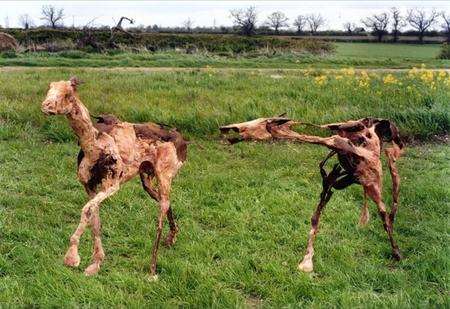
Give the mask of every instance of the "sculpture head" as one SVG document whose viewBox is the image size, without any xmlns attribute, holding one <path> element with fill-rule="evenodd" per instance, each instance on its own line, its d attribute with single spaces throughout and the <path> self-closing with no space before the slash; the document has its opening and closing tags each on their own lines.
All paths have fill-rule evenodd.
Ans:
<svg viewBox="0 0 450 309">
<path fill-rule="evenodd" d="M 72 110 L 77 87 L 81 82 L 75 77 L 71 77 L 69 81 L 62 81 L 54 82 L 50 83 L 48 92 L 45 99 L 42 103 L 41 108 L 42 112 L 47 115 L 64 115 L 69 114 Z"/>
<path fill-rule="evenodd" d="M 333 131 L 337 131 L 340 136 L 348 138 L 353 141 L 359 139 L 363 140 L 368 133 L 368 129 L 373 128 L 376 134 L 381 142 L 392 142 L 398 145 L 400 149 L 403 148 L 403 143 L 400 138 L 398 128 L 389 120 L 377 118 L 369 118 L 371 117 L 357 120 L 353 120 L 342 123 L 336 123 L 324 125 L 320 126 L 323 128 L 327 128 Z"/>
<path fill-rule="evenodd" d="M 273 137 L 270 129 L 274 126 L 280 126 L 284 124 L 290 125 L 291 121 L 289 118 L 281 117 L 273 117 L 271 118 L 260 118 L 253 120 L 245 122 L 232 124 L 220 127 L 221 134 L 225 136 L 233 132 L 238 135 L 234 137 L 227 137 L 228 141 L 232 144 L 242 141 L 247 140 L 261 141 L 266 140 L 271 140 Z"/>
</svg>

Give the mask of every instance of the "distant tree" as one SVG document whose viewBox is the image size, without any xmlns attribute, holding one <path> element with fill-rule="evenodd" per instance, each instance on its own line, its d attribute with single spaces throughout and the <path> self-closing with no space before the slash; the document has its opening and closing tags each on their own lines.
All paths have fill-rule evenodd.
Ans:
<svg viewBox="0 0 450 309">
<path fill-rule="evenodd" d="M 255 7 L 252 6 L 246 9 L 235 9 L 230 11 L 231 16 L 233 20 L 234 25 L 239 28 L 241 33 L 245 35 L 249 36 L 255 33 L 257 18 L 257 12 Z"/>
<path fill-rule="evenodd" d="M 352 34 L 354 32 L 357 27 L 355 23 L 347 22 L 343 24 L 344 29 L 348 34 Z"/>
<path fill-rule="evenodd" d="M 381 42 L 384 35 L 387 34 L 387 29 L 389 21 L 389 17 L 387 13 L 382 13 L 380 14 L 375 14 L 362 20 L 362 22 L 366 27 L 370 28 L 373 34 L 377 36 L 378 43 L 379 42 Z"/>
<path fill-rule="evenodd" d="M 220 33 L 229 33 L 231 29 L 229 29 L 231 28 L 223 25 L 222 25 L 218 28 L 220 29 Z"/>
<path fill-rule="evenodd" d="M 310 31 L 312 34 L 316 34 L 318 29 L 324 25 L 325 25 L 326 19 L 320 14 L 311 14 L 307 16 L 307 21 L 308 27 Z"/>
<path fill-rule="evenodd" d="M 447 42 L 450 42 L 450 13 L 448 16 L 447 14 L 444 10 L 442 13 L 441 11 L 441 16 L 444 22 L 441 26 L 447 37 Z"/>
<path fill-rule="evenodd" d="M 100 30 L 109 30 L 109 26 L 108 29 L 101 29 L 104 27 L 95 27 L 95 21 L 98 17 L 94 17 L 94 18 L 88 21 L 85 25 L 81 27 L 81 35 L 77 41 L 77 48 L 81 48 L 83 49 L 87 47 L 91 48 L 94 50 L 99 52 L 103 50 L 104 46 L 100 43 L 96 37 L 95 38 L 94 31 L 95 29 Z"/>
<path fill-rule="evenodd" d="M 5 28 L 8 29 L 9 27 L 9 16 L 8 15 L 4 17 Z"/>
<path fill-rule="evenodd" d="M 303 15 L 298 15 L 294 21 L 293 23 L 294 25 L 297 29 L 297 33 L 302 33 L 306 25 L 307 21 L 307 17 Z"/>
<path fill-rule="evenodd" d="M 192 30 L 193 24 L 194 26 L 194 22 L 190 17 L 183 22 L 183 27 L 185 28 L 187 32 L 191 32 Z"/>
<path fill-rule="evenodd" d="M 33 20 L 32 19 L 29 14 L 24 14 L 19 16 L 19 22 L 23 29 L 27 30 L 32 27 L 34 26 Z"/>
<path fill-rule="evenodd" d="M 158 32 L 159 30 L 159 26 L 156 24 L 152 24 L 154 25 L 148 25 L 145 29 L 146 32 Z"/>
<path fill-rule="evenodd" d="M 439 15 L 435 10 L 432 10 L 428 16 L 427 16 L 426 12 L 422 9 L 413 9 L 408 11 L 408 15 L 406 19 L 412 28 L 413 27 L 419 34 L 419 39 L 420 43 L 423 43 L 423 39 L 426 31 L 433 25 L 435 24 Z"/>
<path fill-rule="evenodd" d="M 64 11 L 62 8 L 58 10 L 54 6 L 50 5 L 47 5 L 42 7 L 41 12 L 41 16 L 42 14 L 41 20 L 44 20 L 51 28 L 56 29 L 58 26 L 58 24 L 61 24 L 64 18 Z"/>
<path fill-rule="evenodd" d="M 288 18 L 283 12 L 277 11 L 269 15 L 266 22 L 266 25 L 274 30 L 276 34 L 278 34 L 280 28 L 287 27 L 288 25 L 287 20 L 288 22 Z"/>
<path fill-rule="evenodd" d="M 392 7 L 390 11 L 391 15 L 392 23 L 392 29 L 393 41 L 396 42 L 398 41 L 400 33 L 400 31 L 406 24 L 398 8 L 394 7 Z"/>
</svg>

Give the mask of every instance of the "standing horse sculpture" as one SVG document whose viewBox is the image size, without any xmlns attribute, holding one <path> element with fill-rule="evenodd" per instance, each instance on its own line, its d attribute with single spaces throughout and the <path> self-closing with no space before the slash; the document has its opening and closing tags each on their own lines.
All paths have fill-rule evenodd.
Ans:
<svg viewBox="0 0 450 309">
<path fill-rule="evenodd" d="M 395 163 L 402 153 L 403 144 L 400 139 L 396 126 L 388 120 L 372 118 L 366 118 L 354 121 L 322 125 L 317 127 L 337 132 L 337 134 L 329 137 L 311 136 L 297 133 L 290 128 L 294 125 L 304 123 L 296 122 L 284 117 L 275 117 L 271 118 L 261 118 L 251 121 L 223 126 L 220 129 L 223 135 L 232 131 L 237 132 L 238 136 L 229 138 L 229 143 L 234 143 L 249 140 L 287 140 L 317 144 L 328 147 L 331 151 L 319 165 L 322 178 L 322 190 L 319 203 L 311 219 L 311 228 L 308 240 L 306 254 L 298 266 L 301 271 L 308 272 L 314 271 L 312 259 L 314 254 L 313 242 L 317 233 L 321 213 L 326 204 L 330 199 L 333 193 L 332 189 L 340 190 L 356 183 L 362 185 L 364 190 L 364 202 L 359 223 L 364 224 L 368 222 L 368 208 L 366 199 L 367 195 L 377 204 L 378 211 L 390 241 L 394 259 L 401 260 L 400 251 L 393 237 L 393 225 L 398 206 L 400 177 Z M 393 203 L 389 215 L 382 199 L 382 164 L 380 159 L 384 142 L 392 142 L 392 147 L 384 149 L 387 156 L 392 182 L 392 193 Z M 336 154 L 338 161 L 328 174 L 324 168 L 326 161 Z"/>
<path fill-rule="evenodd" d="M 152 278 L 157 280 L 156 267 L 158 249 L 164 222 L 166 215 L 169 222 L 170 230 L 165 241 L 168 246 L 174 245 L 178 231 L 170 204 L 169 196 L 173 179 L 185 161 L 187 154 L 187 143 L 176 129 L 166 130 L 164 126 L 151 123 L 138 124 L 123 122 L 111 115 L 97 117 L 97 123 L 93 124 L 87 109 L 80 100 L 77 93 L 78 79 L 73 77 L 68 81 L 60 81 L 51 83 L 46 97 L 41 106 L 42 112 L 47 115 L 65 115 L 78 138 L 81 149 L 78 156 L 78 178 L 83 185 L 89 197 L 89 201 L 83 207 L 78 227 L 70 238 L 70 245 L 64 259 L 65 264 L 72 267 L 77 267 L 81 261 L 78 252 L 79 239 L 87 227 L 91 226 L 93 241 L 92 264 L 85 269 L 85 275 L 92 275 L 97 273 L 105 256 L 101 240 L 101 229 L 99 213 L 100 203 L 118 191 L 121 185 L 139 174 L 144 190 L 158 203 L 160 208 L 156 236 L 153 246 L 150 271 Z M 157 185 L 153 182 L 156 177 Z"/>
</svg>

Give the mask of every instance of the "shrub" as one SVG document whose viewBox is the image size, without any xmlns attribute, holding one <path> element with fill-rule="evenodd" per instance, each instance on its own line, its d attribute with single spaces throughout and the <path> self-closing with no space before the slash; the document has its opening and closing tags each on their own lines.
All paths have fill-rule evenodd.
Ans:
<svg viewBox="0 0 450 309">
<path fill-rule="evenodd" d="M 3 58 L 17 58 L 17 55 L 15 51 L 5 51 L 1 53 L 0 52 L 0 57 Z"/>
<path fill-rule="evenodd" d="M 6 33 L 0 32 L 0 51 L 16 50 L 18 48 L 18 44 L 16 39 L 12 36 L 11 35 Z"/>
<path fill-rule="evenodd" d="M 63 51 L 58 54 L 60 56 L 64 58 L 77 59 L 87 58 L 89 57 L 85 52 L 77 50 L 70 50 L 66 51 Z"/>
<path fill-rule="evenodd" d="M 145 46 L 147 50 L 156 51 L 179 48 L 189 52 L 194 52 L 200 50 L 217 53 L 235 53 L 237 54 L 261 50 L 265 50 L 270 52 L 279 51 L 306 52 L 317 54 L 322 54 L 332 52 L 334 48 L 332 43 L 314 39 L 308 39 L 296 37 L 256 36 L 248 37 L 236 35 L 224 34 L 152 33 L 135 33 L 133 37 L 123 33 L 116 33 L 114 41 L 115 45 L 130 48 Z M 8 31 L 15 36 L 20 43 L 27 44 L 30 42 L 40 45 L 45 45 L 47 51 L 56 51 L 72 49 L 76 48 L 75 43 L 77 43 L 78 48 L 87 51 L 88 44 L 92 49 L 97 51 L 107 49 L 109 45 L 110 32 L 103 30 L 92 30 L 88 35 L 84 32 L 80 30 L 66 29 L 35 29 L 25 32 L 19 29 Z M 85 41 L 89 41 L 87 45 Z"/>
<path fill-rule="evenodd" d="M 438 57 L 440 59 L 450 59 L 450 45 L 447 43 L 443 43 L 439 54 Z"/>
</svg>

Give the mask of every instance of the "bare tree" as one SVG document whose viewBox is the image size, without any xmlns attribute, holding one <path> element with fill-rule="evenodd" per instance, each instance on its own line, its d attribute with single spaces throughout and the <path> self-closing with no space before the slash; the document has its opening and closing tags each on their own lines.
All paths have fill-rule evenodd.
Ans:
<svg viewBox="0 0 450 309">
<path fill-rule="evenodd" d="M 42 15 L 41 20 L 42 20 L 46 21 L 49 26 L 51 26 L 51 28 L 56 29 L 58 25 L 58 24 L 63 23 L 62 22 L 64 18 L 64 10 L 63 8 L 57 9 L 53 6 L 51 5 L 47 5 L 42 7 L 41 12 Z"/>
<path fill-rule="evenodd" d="M 347 22 L 343 24 L 344 29 L 348 34 L 352 34 L 354 32 L 357 27 L 355 23 Z"/>
<path fill-rule="evenodd" d="M 288 22 L 288 18 L 283 12 L 279 11 L 276 11 L 269 15 L 267 19 L 266 23 L 270 28 L 274 29 L 275 33 L 278 34 L 280 28 L 287 27 L 288 25 L 287 20 Z"/>
<path fill-rule="evenodd" d="M 255 7 L 253 6 L 250 7 L 246 9 L 235 9 L 230 11 L 231 17 L 233 18 L 233 22 L 236 27 L 240 28 L 241 33 L 245 35 L 251 35 L 255 33 L 257 18 L 257 12 Z"/>
<path fill-rule="evenodd" d="M 318 29 L 324 25 L 325 25 L 326 20 L 320 13 L 318 14 L 311 14 L 307 16 L 307 19 L 308 27 L 312 34 L 316 34 Z"/>
<path fill-rule="evenodd" d="M 183 22 L 183 26 L 186 30 L 187 32 L 191 32 L 192 28 L 194 24 L 194 21 L 189 17 L 188 19 Z"/>
<path fill-rule="evenodd" d="M 295 25 L 297 29 L 297 33 L 302 33 L 306 25 L 307 21 L 307 17 L 303 15 L 298 15 L 294 21 L 294 27 Z"/>
<path fill-rule="evenodd" d="M 32 19 L 29 14 L 24 14 L 19 16 L 19 22 L 21 25 L 23 29 L 27 30 L 32 27 L 33 27 L 34 23 Z"/>
<path fill-rule="evenodd" d="M 384 35 L 387 34 L 387 29 L 389 21 L 389 17 L 387 13 L 382 13 L 380 14 L 375 14 L 362 20 L 362 23 L 367 27 L 371 29 L 373 34 L 377 36 L 378 43 L 379 42 L 381 42 Z"/>
<path fill-rule="evenodd" d="M 419 39 L 420 43 L 423 43 L 424 34 L 431 26 L 435 24 L 439 15 L 440 14 L 433 9 L 427 17 L 426 12 L 422 9 L 413 9 L 408 11 L 407 20 L 411 27 L 413 27 L 419 34 Z"/>
<path fill-rule="evenodd" d="M 444 11 L 442 13 L 441 11 L 441 16 L 444 21 L 444 22 L 441 26 L 446 34 L 447 38 L 447 42 L 450 42 L 450 15 L 446 15 L 448 14 Z"/>
<path fill-rule="evenodd" d="M 406 24 L 398 8 L 394 7 L 392 7 L 390 11 L 392 20 L 392 29 L 393 41 L 396 42 L 398 41 L 399 36 L 401 28 L 403 28 Z"/>
<path fill-rule="evenodd" d="M 77 48 L 84 48 L 88 47 L 98 52 L 104 51 L 104 47 L 95 36 L 94 32 L 95 28 L 95 22 L 98 17 L 95 17 L 87 22 L 81 29 L 81 34 L 82 34 L 78 40 L 77 41 Z"/>
<path fill-rule="evenodd" d="M 129 36 L 134 37 L 134 35 L 126 30 L 122 27 L 122 24 L 124 20 L 128 21 L 130 24 L 134 24 L 134 20 L 124 16 L 122 16 L 116 26 L 111 28 L 110 33 L 109 46 L 114 48 L 118 46 L 116 45 L 115 40 L 115 35 L 117 32 L 121 32 L 126 34 Z"/>
</svg>

